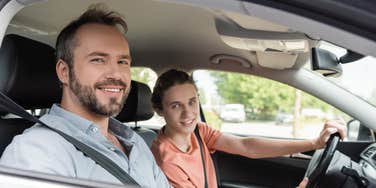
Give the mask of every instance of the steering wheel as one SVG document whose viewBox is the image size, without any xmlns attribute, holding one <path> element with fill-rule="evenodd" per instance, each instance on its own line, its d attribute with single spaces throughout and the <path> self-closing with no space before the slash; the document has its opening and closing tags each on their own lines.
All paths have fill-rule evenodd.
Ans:
<svg viewBox="0 0 376 188">
<path fill-rule="evenodd" d="M 331 135 L 327 142 L 325 149 L 316 150 L 314 154 L 311 159 L 305 174 L 305 177 L 308 177 L 309 181 L 306 187 L 307 188 L 315 188 L 323 177 L 325 176 L 325 172 L 326 172 L 331 161 L 340 139 L 340 137 L 339 133 L 336 133 Z"/>
</svg>

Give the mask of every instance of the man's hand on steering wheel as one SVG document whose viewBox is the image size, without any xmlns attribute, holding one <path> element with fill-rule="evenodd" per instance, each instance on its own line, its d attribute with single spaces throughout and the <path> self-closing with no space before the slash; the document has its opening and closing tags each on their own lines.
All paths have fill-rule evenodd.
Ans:
<svg viewBox="0 0 376 188">
<path fill-rule="evenodd" d="M 346 123 L 342 120 L 332 120 L 326 122 L 323 129 L 320 133 L 318 138 L 312 140 L 313 148 L 316 149 L 326 148 L 323 150 L 316 150 L 315 154 L 312 157 L 307 169 L 305 176 L 311 180 L 309 181 L 302 181 L 303 185 L 299 187 L 316 188 L 318 183 L 325 175 L 325 173 L 332 159 L 336 149 L 339 139 L 343 139 L 347 130 Z"/>
<path fill-rule="evenodd" d="M 312 139 L 312 142 L 314 149 L 320 149 L 325 147 L 326 143 L 331 135 L 337 132 L 339 133 L 341 139 L 343 140 L 346 134 L 347 130 L 346 124 L 344 120 L 340 119 L 342 120 L 332 120 L 326 121 L 322 130 L 320 133 L 319 137 Z"/>
</svg>

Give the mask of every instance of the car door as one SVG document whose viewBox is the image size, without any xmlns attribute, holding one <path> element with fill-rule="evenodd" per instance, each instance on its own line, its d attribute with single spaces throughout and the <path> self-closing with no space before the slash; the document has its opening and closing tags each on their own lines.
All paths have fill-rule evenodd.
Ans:
<svg viewBox="0 0 376 188">
<path fill-rule="evenodd" d="M 296 187 L 303 178 L 309 161 L 309 158 L 297 156 L 288 156 L 271 158 L 257 159 L 251 159 L 218 151 L 213 154 L 213 160 L 216 165 L 218 185 L 223 188 L 230 188 L 251 187 L 255 188 L 264 187 Z M 354 161 L 359 158 L 359 153 L 367 147 L 371 142 L 344 142 L 339 145 L 339 151 L 351 156 Z M 312 155 L 313 153 L 309 151 L 308 155 Z"/>
<path fill-rule="evenodd" d="M 342 118 L 351 123 L 352 118 L 334 107 L 308 94 L 289 86 L 267 79 L 244 74 L 235 73 L 200 70 L 193 73 L 197 85 L 200 93 L 200 98 L 206 122 L 211 126 L 226 134 L 232 134 L 240 136 L 267 137 L 281 139 L 309 139 L 316 138 L 319 134 L 324 124 L 325 120 L 329 119 Z M 307 152 L 272 158 L 252 159 L 219 151 L 213 153 L 213 160 L 216 166 L 218 183 L 220 187 L 296 187 L 303 178 L 311 157 L 315 151 L 307 151 Z M 359 155 L 371 142 L 371 137 L 362 141 L 357 141 L 359 137 L 353 138 L 347 138 L 337 149 L 349 156 L 355 161 L 359 161 Z M 230 103 L 244 104 L 247 117 L 245 122 L 232 122 L 230 117 L 224 118 L 220 116 L 222 110 L 226 110 L 226 106 Z M 300 111 L 303 111 L 299 117 L 294 117 L 294 121 L 289 121 L 282 124 L 278 123 L 278 116 L 281 112 L 295 116 L 294 111 L 296 107 L 296 94 L 300 95 Z M 248 83 L 242 83 L 243 80 Z"/>
</svg>

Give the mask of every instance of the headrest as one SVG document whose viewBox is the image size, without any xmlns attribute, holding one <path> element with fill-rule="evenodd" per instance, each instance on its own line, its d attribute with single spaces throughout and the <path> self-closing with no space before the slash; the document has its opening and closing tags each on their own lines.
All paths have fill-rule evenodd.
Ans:
<svg viewBox="0 0 376 188">
<path fill-rule="evenodd" d="M 61 91 L 59 87 L 59 83 L 55 71 L 55 50 L 51 47 L 45 44 L 26 38 L 12 34 L 5 36 L 0 51 L 0 91 L 22 106 L 26 109 L 36 109 L 49 108 L 52 103 L 56 103 L 60 101 Z"/>
<path fill-rule="evenodd" d="M 146 120 L 150 119 L 153 115 L 154 113 L 151 102 L 151 91 L 149 87 L 145 84 L 135 81 L 132 80 L 131 85 L 131 90 L 126 101 L 124 106 L 122 110 L 116 118 L 117 119 L 122 122 L 133 122 Z"/>
</svg>

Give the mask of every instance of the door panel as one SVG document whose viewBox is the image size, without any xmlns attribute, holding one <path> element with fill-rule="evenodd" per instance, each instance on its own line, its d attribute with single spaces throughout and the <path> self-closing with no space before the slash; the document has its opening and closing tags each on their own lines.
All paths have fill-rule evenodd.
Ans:
<svg viewBox="0 0 376 188">
<path fill-rule="evenodd" d="M 214 158 L 217 162 L 217 166 L 219 182 L 219 186 L 223 188 L 248 187 L 295 187 L 302 179 L 309 161 L 310 160 L 305 159 L 285 157 L 258 159 L 251 159 L 236 155 L 229 154 L 222 152 L 216 152 Z"/>
<path fill-rule="evenodd" d="M 220 188 L 235 188 L 250 187 L 254 188 L 271 187 L 296 187 L 300 182 L 302 180 L 309 162 L 309 159 L 305 159 L 296 157 L 282 157 L 258 159 L 252 159 L 240 156 L 217 151 L 217 152 L 213 154 L 213 160 L 216 165 L 218 184 Z M 339 151 L 347 155 L 355 161 L 359 161 L 359 154 L 372 142 L 341 142 L 338 147 Z M 304 154 L 313 154 L 313 152 L 307 152 Z"/>
</svg>

